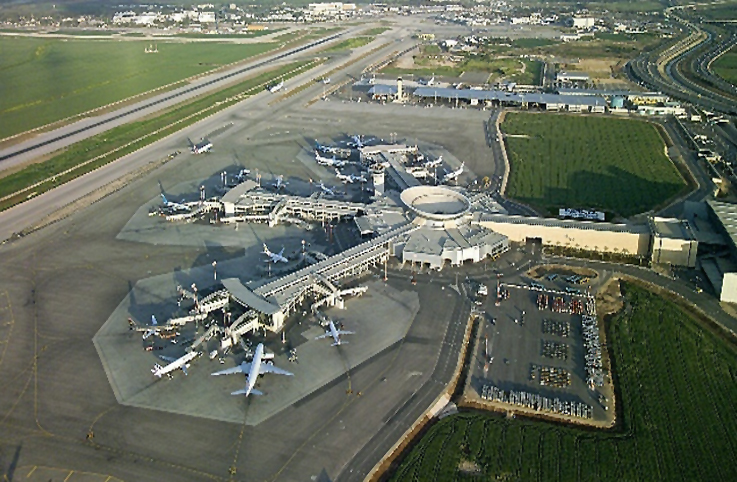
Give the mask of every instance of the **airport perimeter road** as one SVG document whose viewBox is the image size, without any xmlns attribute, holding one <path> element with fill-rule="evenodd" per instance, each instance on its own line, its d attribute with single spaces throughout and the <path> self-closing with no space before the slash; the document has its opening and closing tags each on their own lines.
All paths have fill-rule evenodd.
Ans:
<svg viewBox="0 0 737 482">
<path fill-rule="evenodd" d="M 462 347 L 465 331 L 470 313 L 471 304 L 464 287 L 458 286 L 459 290 L 455 291 L 450 285 L 455 283 L 454 275 L 445 276 L 436 274 L 416 275 L 417 283 L 414 288 L 421 294 L 421 299 L 431 306 L 423 306 L 414 323 L 423 324 L 436 317 L 431 303 L 422 293 L 429 293 L 441 283 L 447 293 L 452 293 L 453 306 L 453 314 L 448 322 L 444 338 L 430 377 L 423 385 L 384 419 L 382 427 L 340 473 L 336 481 L 362 481 L 373 468 L 402 436 L 431 406 L 451 382 Z M 396 279 L 408 282 L 409 271 L 391 271 L 388 275 L 392 280 Z M 418 342 L 408 335 L 404 343 Z M 446 303 L 451 298 L 445 298 Z"/>
<path fill-rule="evenodd" d="M 308 44 L 290 49 L 285 52 L 271 54 L 262 59 L 249 62 L 227 70 L 206 76 L 178 89 L 169 91 L 99 116 L 90 117 L 52 131 L 38 135 L 29 140 L 7 148 L 0 151 L 0 169 L 6 169 L 50 153 L 74 143 L 136 119 L 140 119 L 194 97 L 215 91 L 231 83 L 242 80 L 268 68 L 279 62 L 284 62 L 298 56 L 313 53 L 325 44 L 343 37 L 349 37 L 367 27 L 354 27 Z"/>
<path fill-rule="evenodd" d="M 183 152 L 175 161 L 191 156 L 187 143 L 187 138 L 199 138 L 223 128 L 236 116 L 255 126 L 260 124 L 267 125 L 270 119 L 281 117 L 320 93 L 322 84 L 313 86 L 298 94 L 281 101 L 277 101 L 292 89 L 315 78 L 320 78 L 336 67 L 364 54 L 379 45 L 383 37 L 379 37 L 375 42 L 354 51 L 351 55 L 334 60 L 291 79 L 287 82 L 284 91 L 277 94 L 263 92 L 253 96 L 181 131 L 154 143 L 140 151 L 121 158 L 105 166 L 5 211 L 0 212 L 0 241 L 5 240 L 39 222 L 50 214 L 84 196 L 130 173 L 146 167 L 150 163 L 164 159 L 177 150 Z M 396 42 L 398 33 L 387 32 L 385 41 L 391 44 L 332 76 L 336 82 L 345 77 L 359 75 L 362 69 L 397 49 L 406 48 L 412 41 Z M 214 149 L 218 149 L 218 136 L 211 139 L 215 145 Z"/>
</svg>

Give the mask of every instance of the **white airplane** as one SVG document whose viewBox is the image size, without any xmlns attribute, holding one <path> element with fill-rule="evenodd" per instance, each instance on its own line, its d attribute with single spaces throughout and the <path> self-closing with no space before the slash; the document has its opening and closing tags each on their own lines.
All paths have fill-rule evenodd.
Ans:
<svg viewBox="0 0 737 482">
<path fill-rule="evenodd" d="M 283 256 L 284 248 L 278 253 L 274 253 L 270 251 L 265 243 L 263 245 L 264 250 L 262 253 L 267 255 L 270 259 L 267 262 L 269 261 L 274 263 L 279 262 L 288 263 L 288 259 Z"/>
<path fill-rule="evenodd" d="M 426 161 L 423 165 L 426 169 L 432 169 L 441 165 L 443 160 L 441 155 L 435 160 L 430 160 Z"/>
<path fill-rule="evenodd" d="M 250 394 L 259 395 L 263 395 L 262 392 L 254 388 L 258 376 L 268 373 L 281 374 L 279 375 L 293 376 L 293 373 L 287 371 L 279 368 L 271 364 L 266 364 L 262 363 L 264 359 L 273 358 L 273 354 L 270 356 L 264 353 L 264 346 L 260 342 L 257 347 L 251 362 L 244 362 L 233 368 L 227 369 L 210 374 L 214 376 L 242 373 L 246 374 L 246 388 L 231 393 L 231 395 L 242 395 L 249 396 Z"/>
<path fill-rule="evenodd" d="M 434 74 L 433 77 L 427 81 L 427 86 L 433 86 L 437 83 L 436 82 Z"/>
<path fill-rule="evenodd" d="M 375 138 L 373 138 L 366 140 L 363 139 L 363 136 L 359 135 L 352 135 L 351 137 L 352 141 L 349 141 L 347 145 L 350 147 L 358 148 L 362 148 L 366 146 L 365 142 L 369 142 L 373 140 Z"/>
<path fill-rule="evenodd" d="M 322 157 L 318 152 L 315 152 L 316 161 L 319 165 L 341 167 L 345 166 L 346 162 L 345 160 L 340 160 L 336 159 L 335 155 L 331 158 Z"/>
<path fill-rule="evenodd" d="M 322 79 L 323 84 L 330 84 L 331 80 L 330 77 L 327 77 Z"/>
<path fill-rule="evenodd" d="M 459 176 L 463 173 L 464 169 L 465 162 L 463 162 L 459 168 L 457 170 L 449 172 L 446 171 L 446 175 L 442 178 L 442 182 L 446 183 L 455 180 L 457 180 Z"/>
<path fill-rule="evenodd" d="M 187 376 L 187 369 L 191 361 L 201 354 L 196 351 L 192 351 L 176 359 L 174 358 L 161 356 L 162 359 L 171 363 L 163 367 L 157 363 L 151 370 L 152 374 L 160 379 L 163 375 L 167 375 L 180 368 Z"/>
<path fill-rule="evenodd" d="M 204 139 L 199 143 L 193 144 L 191 149 L 193 154 L 200 154 L 208 152 L 212 149 L 213 145 L 210 141 Z"/>
<path fill-rule="evenodd" d="M 165 208 L 171 209 L 177 211 L 191 211 L 191 207 L 185 204 L 168 201 L 164 193 L 160 193 Z"/>
<path fill-rule="evenodd" d="M 333 189 L 326 186 L 324 184 L 321 180 L 320 183 L 318 185 L 322 191 L 326 194 L 333 196 L 337 195 Z"/>
<path fill-rule="evenodd" d="M 316 139 L 315 142 L 315 150 L 324 153 L 332 154 L 336 154 L 338 153 L 340 149 L 338 147 L 328 146 L 320 144 Z"/>
<path fill-rule="evenodd" d="M 333 346 L 338 346 L 342 344 L 340 337 L 340 335 L 344 335 L 355 334 L 354 332 L 344 330 L 340 330 L 336 328 L 334 322 L 331 320 L 329 320 L 329 330 L 324 334 L 320 336 L 316 337 L 316 339 L 323 339 L 331 336 L 334 340 Z"/>
<path fill-rule="evenodd" d="M 273 185 L 276 190 L 278 191 L 283 188 L 290 183 L 283 181 L 283 175 L 279 175 L 278 177 L 277 175 L 276 181 Z"/>
<path fill-rule="evenodd" d="M 282 78 L 279 83 L 268 88 L 270 89 L 268 89 L 271 93 L 275 93 L 282 89 L 284 85 L 284 81 Z"/>
<path fill-rule="evenodd" d="M 167 332 L 175 330 L 175 326 L 169 325 L 159 325 L 155 316 L 156 315 L 152 315 L 150 325 L 139 325 L 129 317 L 128 321 L 130 330 L 138 331 L 143 333 L 142 339 L 146 339 L 153 335 L 158 335 L 163 332 Z"/>
<path fill-rule="evenodd" d="M 347 175 L 343 174 L 336 168 L 335 170 L 337 178 L 342 181 L 349 183 L 353 183 L 357 181 L 362 182 L 367 182 L 367 179 L 362 175 L 359 176 L 355 175 Z"/>
</svg>

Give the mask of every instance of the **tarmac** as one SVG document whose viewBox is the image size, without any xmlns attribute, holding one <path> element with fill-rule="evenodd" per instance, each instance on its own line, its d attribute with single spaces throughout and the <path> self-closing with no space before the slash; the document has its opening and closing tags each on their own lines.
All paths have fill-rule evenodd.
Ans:
<svg viewBox="0 0 737 482">
<path fill-rule="evenodd" d="M 370 289 L 364 299 L 347 300 L 348 310 L 334 315 L 357 335 L 349 335 L 345 346 L 331 347 L 328 340 L 311 343 L 314 327 L 301 333 L 290 326 L 289 340 L 300 341 L 298 365 L 277 358 L 276 364 L 296 373 L 295 377 L 264 376 L 261 383 L 267 394 L 262 399 L 231 397 L 229 392 L 243 387 L 237 378 L 217 378 L 215 393 L 197 389 L 197 376 L 209 377 L 209 364 L 218 369 L 224 366 L 201 358 L 192 364 L 189 377 L 144 382 L 156 357 L 143 351 L 139 335 L 128 332 L 124 312 L 130 304 L 139 321 L 148 321 L 153 311 L 161 321 L 175 304 L 174 288 L 200 268 L 203 281 L 213 275 L 211 263 L 217 261 L 218 276 L 224 276 L 231 260 L 243 280 L 262 274 L 259 239 L 291 249 L 307 233 L 255 225 L 247 236 L 242 234 L 245 224 L 209 244 L 199 231 L 211 228 L 197 224 L 159 225 L 128 225 L 140 209 L 144 214 L 160 193 L 159 181 L 168 193 L 197 180 L 218 178 L 220 172 L 242 166 L 266 175 L 283 175 L 297 190 L 323 174 L 299 159 L 299 152 L 316 140 L 338 142 L 353 133 L 420 141 L 441 145 L 479 176 L 494 172 L 494 159 L 484 140 L 485 113 L 471 110 L 431 110 L 327 101 L 305 108 L 303 103 L 322 87 L 317 86 L 270 107 L 264 99 L 231 108 L 126 159 L 127 163 L 146 163 L 179 150 L 183 153 L 150 174 L 47 227 L 0 246 L 0 386 L 4 387 L 0 403 L 0 468 L 19 477 L 21 468 L 45 467 L 57 474 L 101 474 L 128 481 L 253 480 L 360 480 L 387 449 L 443 387 L 443 381 L 457 358 L 455 319 L 463 319 L 463 302 L 445 275 L 412 287 L 408 275 L 390 279 L 385 295 L 409 314 L 397 316 L 394 311 L 374 317 L 380 329 L 369 328 L 371 321 L 352 319 L 352 308 L 379 296 L 379 288 Z M 296 381 L 299 400 L 258 423 L 258 403 L 275 403 L 280 384 L 294 383 L 310 357 L 324 357 L 338 365 L 337 353 L 347 357 L 312 389 Z M 96 342 L 110 334 L 111 346 L 102 350 L 118 350 L 142 378 L 128 393 L 124 383 L 108 379 L 111 368 L 101 361 L 92 339 L 117 309 L 117 321 L 99 335 Z M 152 409 L 118 403 L 120 393 L 142 405 L 154 393 L 178 399 L 169 409 Z M 187 137 L 195 139 L 215 132 L 213 154 L 194 156 L 187 152 Z M 317 232 L 313 241 L 328 250 L 336 248 Z M 76 189 L 93 178 L 104 178 L 103 169 L 69 187 Z M 185 415 L 176 412 L 191 399 L 196 408 Z M 360 76 L 361 64 L 346 71 Z M 66 196 L 62 190 L 41 200 Z M 419 306 L 416 316 L 406 307 Z M 366 308 L 374 315 L 376 302 Z M 218 407 L 232 403 L 231 411 Z"/>
</svg>

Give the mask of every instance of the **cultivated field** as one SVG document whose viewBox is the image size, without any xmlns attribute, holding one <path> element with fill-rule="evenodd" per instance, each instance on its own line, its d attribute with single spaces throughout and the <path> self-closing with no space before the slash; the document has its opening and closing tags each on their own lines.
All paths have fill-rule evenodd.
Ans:
<svg viewBox="0 0 737 482">
<path fill-rule="evenodd" d="M 684 189 L 686 183 L 664 152 L 664 143 L 654 125 L 640 121 L 598 116 L 508 113 L 502 125 L 511 166 L 507 195 L 549 213 L 556 214 L 559 207 L 594 208 L 611 212 L 626 217 L 648 210 L 661 204 Z"/>
<path fill-rule="evenodd" d="M 158 53 L 145 54 L 144 49 L 149 46 L 149 42 L 76 39 L 45 39 L 10 37 L 1 37 L 0 45 L 0 139 L 132 96 L 269 50 L 275 46 L 269 43 L 239 45 L 210 43 L 158 43 Z"/>
<path fill-rule="evenodd" d="M 712 71 L 726 81 L 734 85 L 737 85 L 737 50 L 733 48 L 727 53 L 723 55 L 712 64 Z"/>
<path fill-rule="evenodd" d="M 631 311 L 615 316 L 608 331 L 621 394 L 621 425 L 611 432 L 583 430 L 548 423 L 505 419 L 498 416 L 468 413 L 449 417 L 437 423 L 409 453 L 391 479 L 395 481 L 498 480 L 612 481 L 695 480 L 737 480 L 737 414 L 733 409 L 733 401 L 737 393 L 734 375 L 737 370 L 737 349 L 705 330 L 672 303 L 633 285 L 625 285 L 626 301 Z"/>
</svg>

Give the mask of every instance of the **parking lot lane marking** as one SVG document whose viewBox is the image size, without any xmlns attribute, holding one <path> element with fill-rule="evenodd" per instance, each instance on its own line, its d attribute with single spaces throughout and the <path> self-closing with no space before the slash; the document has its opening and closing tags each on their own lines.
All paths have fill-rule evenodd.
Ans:
<svg viewBox="0 0 737 482">
<path fill-rule="evenodd" d="M 36 471 L 37 467 L 38 466 L 33 466 L 33 467 L 29 472 L 26 477 L 26 478 L 30 478 L 31 475 Z"/>
<path fill-rule="evenodd" d="M 74 471 L 73 470 L 69 472 L 69 473 L 64 480 L 64 482 L 67 482 L 72 475 L 73 475 Z"/>
</svg>

